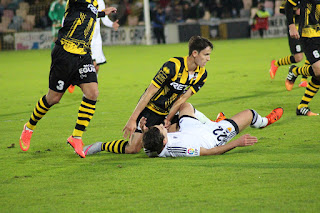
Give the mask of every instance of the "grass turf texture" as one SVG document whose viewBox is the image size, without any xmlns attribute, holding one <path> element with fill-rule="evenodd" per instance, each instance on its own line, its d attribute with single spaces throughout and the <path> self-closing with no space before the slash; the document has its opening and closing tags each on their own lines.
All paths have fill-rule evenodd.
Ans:
<svg viewBox="0 0 320 213">
<path fill-rule="evenodd" d="M 271 60 L 289 55 L 289 50 L 286 38 L 270 39 L 215 41 L 211 61 L 207 64 L 208 78 L 206 85 L 189 100 L 197 109 L 213 119 L 222 110 L 229 117 L 247 108 L 253 108 L 263 116 L 269 114 L 272 109 L 280 106 L 284 108 L 284 114 L 280 121 L 262 130 L 248 128 L 242 134 L 247 133 L 257 136 L 260 142 L 252 147 L 238 148 L 223 155 L 192 158 L 184 158 L 148 159 L 143 152 L 133 155 L 125 155 L 102 153 L 82 159 L 78 158 L 66 144 L 66 140 L 73 131 L 82 94 L 78 87 L 73 94 L 66 93 L 59 104 L 53 107 L 38 124 L 31 141 L 31 146 L 28 152 L 21 151 L 18 141 L 24 124 L 28 119 L 37 101 L 47 92 L 50 63 L 50 50 L 43 50 L 0 52 L 1 69 L 0 74 L 0 85 L 2 93 L 2 99 L 0 107 L 0 130 L 1 134 L 0 147 L 0 212 L 7 212 L 213 212 L 315 212 L 320 210 L 319 188 L 320 189 L 319 139 L 320 117 L 299 117 L 294 114 L 304 92 L 304 88 L 298 88 L 299 78 L 293 90 L 289 92 L 285 90 L 284 81 L 287 74 L 288 66 L 279 67 L 275 79 L 271 80 L 268 72 Z M 187 55 L 187 43 L 179 44 L 151 46 L 117 46 L 103 47 L 109 63 L 102 66 L 99 75 L 99 86 L 100 94 L 95 114 L 83 138 L 85 144 L 122 138 L 122 129 L 133 110 L 140 96 L 154 75 L 164 62 L 171 57 Z M 310 106 L 314 112 L 320 112 L 320 98 L 317 94 Z"/>
</svg>

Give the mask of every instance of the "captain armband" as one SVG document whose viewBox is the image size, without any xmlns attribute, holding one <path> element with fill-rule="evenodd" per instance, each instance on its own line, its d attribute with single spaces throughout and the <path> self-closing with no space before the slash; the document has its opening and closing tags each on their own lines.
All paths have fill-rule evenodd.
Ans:
<svg viewBox="0 0 320 213">
<path fill-rule="evenodd" d="M 98 18 L 105 17 L 106 16 L 105 12 L 101 11 L 99 11 L 97 16 Z"/>
</svg>

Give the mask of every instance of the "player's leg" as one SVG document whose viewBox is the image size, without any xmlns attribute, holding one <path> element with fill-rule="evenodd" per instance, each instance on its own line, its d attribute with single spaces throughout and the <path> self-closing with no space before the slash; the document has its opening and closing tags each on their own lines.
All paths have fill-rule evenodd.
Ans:
<svg viewBox="0 0 320 213">
<path fill-rule="evenodd" d="M 60 68 L 69 67 L 65 64 L 68 63 L 68 57 L 64 53 L 59 46 L 55 46 L 52 52 L 52 60 L 49 78 L 49 90 L 47 94 L 40 98 L 33 111 L 29 120 L 25 125 L 19 140 L 20 146 L 23 151 L 27 151 L 30 146 L 30 142 L 33 131 L 38 123 L 45 115 L 49 110 L 51 106 L 59 102 L 63 95 L 66 89 L 67 82 L 64 80 L 68 79 L 68 72 Z"/>
<path fill-rule="evenodd" d="M 313 113 L 308 106 L 310 102 L 319 90 L 320 86 L 320 82 L 319 78 L 313 77 L 309 83 L 306 88 L 305 92 L 300 103 L 297 108 L 296 113 L 298 115 L 315 116 L 320 114 L 317 113 Z"/>
<path fill-rule="evenodd" d="M 308 77 L 304 75 L 302 75 L 301 78 L 300 82 L 299 87 L 307 87 L 308 84 L 307 79 Z M 306 66 L 311 65 L 309 61 L 307 60 L 305 60 L 304 66 Z"/>
<path fill-rule="evenodd" d="M 316 77 L 320 77 L 320 64 L 319 59 L 320 61 L 320 54 L 319 52 L 320 48 L 320 44 L 318 40 L 318 42 L 314 42 L 314 41 L 308 38 L 304 38 L 300 39 L 304 49 L 307 60 L 313 65 L 308 65 L 308 63 L 301 67 L 296 67 L 298 66 L 292 65 L 289 69 L 289 70 L 285 84 L 288 91 L 292 90 L 295 81 L 298 75 L 311 76 Z"/>
<path fill-rule="evenodd" d="M 164 115 L 160 115 L 146 108 L 140 113 L 140 114 L 137 119 L 137 128 L 134 134 L 133 133 L 129 140 L 130 141 L 121 139 L 117 140 L 110 141 L 102 143 L 100 147 L 98 146 L 100 145 L 87 146 L 84 148 L 84 152 L 88 154 L 92 154 L 103 151 L 120 154 L 132 154 L 137 153 L 141 150 L 142 146 L 142 132 L 140 128 L 140 121 L 141 117 L 143 117 L 147 118 L 147 122 L 146 126 L 148 127 L 161 124 L 164 121 L 165 117 Z M 95 150 L 90 150 L 93 149 Z"/>
<path fill-rule="evenodd" d="M 82 90 L 84 95 L 81 102 L 78 113 L 78 116 L 75 127 L 71 136 L 67 139 L 67 143 L 71 145 L 75 150 L 75 151 L 80 157 L 84 158 L 86 156 L 85 155 L 83 151 L 83 147 L 82 136 L 85 130 L 88 126 L 95 112 L 95 108 L 96 102 L 98 95 L 98 85 L 95 81 L 90 83 L 84 83 L 79 85 Z"/>
<path fill-rule="evenodd" d="M 75 127 L 71 136 L 67 139 L 67 143 L 71 145 L 79 156 L 83 158 L 86 156 L 83 151 L 83 147 L 82 136 L 85 130 L 88 126 L 95 112 L 95 108 L 98 95 L 99 95 L 97 79 L 96 73 L 93 65 L 91 56 L 90 54 L 80 55 L 82 56 L 76 55 L 74 57 L 74 62 L 77 66 L 73 71 L 71 78 L 74 85 L 79 85 L 83 93 L 82 100 L 79 107 L 78 116 Z"/>
<path fill-rule="evenodd" d="M 93 60 L 93 63 L 96 70 L 97 75 L 98 77 L 98 74 L 100 67 L 96 62 L 96 60 Z"/>
<path fill-rule="evenodd" d="M 299 75 L 312 76 L 312 78 L 310 82 L 306 88 L 304 96 L 303 96 L 301 101 L 297 108 L 296 113 L 297 115 L 301 115 L 310 116 L 319 115 L 316 113 L 312 113 L 308 106 L 308 105 L 319 90 L 320 84 L 320 52 L 319 54 L 320 46 L 320 40 L 315 38 L 313 39 L 304 38 L 301 40 L 305 51 L 306 56 L 308 60 L 312 65 L 305 66 L 301 68 L 299 68 L 295 67 L 290 69 L 289 72 L 288 76 L 290 75 L 295 77 Z M 287 76 L 286 85 L 290 83 L 294 83 L 294 81 L 292 82 L 288 81 L 288 77 Z"/>
<path fill-rule="evenodd" d="M 243 111 L 237 114 L 230 119 L 234 121 L 235 121 L 238 126 L 240 132 L 249 126 L 249 125 L 254 128 L 263 128 L 277 121 L 282 117 L 283 113 L 283 109 L 281 108 L 275 108 L 270 114 L 265 117 L 263 117 L 256 112 L 256 111 L 252 109 Z"/>
<path fill-rule="evenodd" d="M 63 95 L 63 93 L 59 93 L 49 89 L 48 93 L 42 97 L 40 99 L 37 103 L 29 119 L 29 121 L 25 124 L 19 141 L 21 149 L 24 151 L 28 150 L 30 146 L 30 142 L 32 134 L 37 124 L 45 115 L 54 104 L 58 103 L 61 98 Z"/>
<path fill-rule="evenodd" d="M 289 34 L 288 35 L 288 41 L 291 54 L 291 55 L 286 56 L 277 60 L 275 60 L 271 61 L 271 67 L 269 71 L 272 79 L 274 78 L 278 67 L 285 65 L 290 65 L 294 63 L 299 63 L 303 58 L 303 54 L 302 47 L 299 41 L 299 40 L 291 38 Z"/>
</svg>

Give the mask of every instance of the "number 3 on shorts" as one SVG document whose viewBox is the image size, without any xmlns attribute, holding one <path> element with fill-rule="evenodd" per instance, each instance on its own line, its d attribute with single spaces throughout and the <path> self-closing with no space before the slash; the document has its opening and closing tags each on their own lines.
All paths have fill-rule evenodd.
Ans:
<svg viewBox="0 0 320 213">
<path fill-rule="evenodd" d="M 60 80 L 58 81 L 58 85 L 56 86 L 57 90 L 63 90 L 64 86 L 64 81 Z"/>
<path fill-rule="evenodd" d="M 319 58 L 320 56 L 319 51 L 318 50 L 314 50 L 313 53 L 313 54 L 315 58 Z"/>
</svg>

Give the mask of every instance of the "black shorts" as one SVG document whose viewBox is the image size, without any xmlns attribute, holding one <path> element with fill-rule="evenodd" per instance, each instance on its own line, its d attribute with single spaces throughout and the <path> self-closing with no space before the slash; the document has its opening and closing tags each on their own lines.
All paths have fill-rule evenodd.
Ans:
<svg viewBox="0 0 320 213">
<path fill-rule="evenodd" d="M 320 37 L 310 38 L 303 37 L 299 39 L 302 45 L 307 59 L 310 63 L 310 64 L 314 64 L 316 62 L 320 60 Z"/>
<path fill-rule="evenodd" d="M 293 55 L 297 54 L 298 53 L 303 53 L 302 46 L 299 40 L 297 39 L 291 38 L 289 34 L 288 38 L 290 50 Z"/>
<path fill-rule="evenodd" d="M 93 65 L 92 59 L 90 54 L 82 55 L 73 54 L 65 51 L 61 45 L 56 45 L 52 51 L 51 55 L 52 61 L 50 70 L 49 81 L 49 88 L 54 91 L 63 93 L 70 85 L 70 84 L 74 85 L 78 85 L 84 83 L 98 82 L 97 81 L 96 71 Z"/>
<path fill-rule="evenodd" d="M 147 108 L 145 108 L 140 114 L 137 119 L 136 124 L 137 124 L 137 128 L 135 132 L 139 132 L 140 133 L 142 132 L 139 125 L 140 121 L 141 118 L 143 117 L 147 118 L 147 121 L 146 126 L 149 127 L 156 125 L 164 124 L 164 120 L 166 117 L 166 115 L 160 115 Z M 178 115 L 175 115 L 171 122 L 173 124 L 178 122 Z"/>
</svg>

